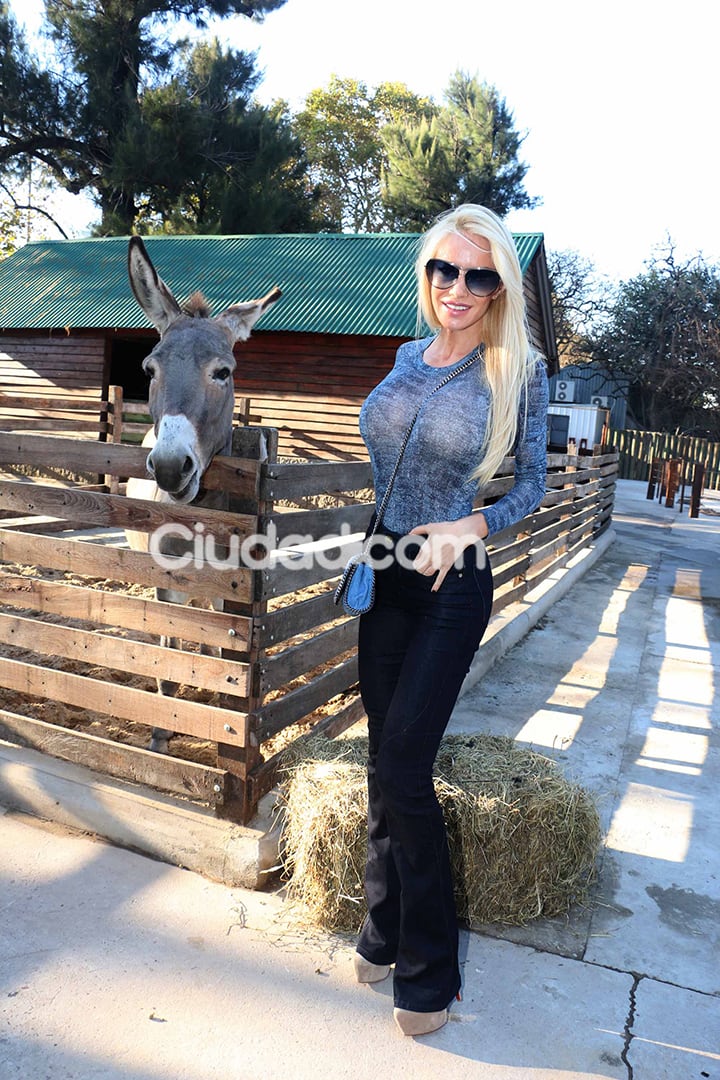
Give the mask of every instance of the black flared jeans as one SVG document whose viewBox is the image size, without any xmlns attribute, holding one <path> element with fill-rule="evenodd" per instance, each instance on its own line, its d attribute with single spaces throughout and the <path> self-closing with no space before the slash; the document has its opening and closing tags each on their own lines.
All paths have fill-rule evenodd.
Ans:
<svg viewBox="0 0 720 1080">
<path fill-rule="evenodd" d="M 394 562 L 376 573 L 376 605 L 359 620 L 359 667 L 361 695 L 368 718 L 369 744 L 368 773 L 368 852 L 365 886 L 368 911 L 356 950 L 372 964 L 394 964 L 394 999 L 396 1007 L 429 1013 L 446 1008 L 460 989 L 457 920 L 446 832 L 432 777 L 434 759 L 469 666 L 488 623 L 492 601 L 492 575 L 481 546 L 465 549 L 462 568 L 452 568 L 437 592 L 430 591 L 434 579 Z"/>
</svg>

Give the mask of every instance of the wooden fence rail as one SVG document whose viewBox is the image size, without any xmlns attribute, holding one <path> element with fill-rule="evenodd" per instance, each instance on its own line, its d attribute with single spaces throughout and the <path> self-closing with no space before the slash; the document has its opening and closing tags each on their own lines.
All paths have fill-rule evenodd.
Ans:
<svg viewBox="0 0 720 1080">
<path fill-rule="evenodd" d="M 212 511 L 129 499 L 108 485 L 20 479 L 13 469 L 61 461 L 70 471 L 114 478 L 143 475 L 146 451 L 136 445 L 0 431 L 0 468 L 8 479 L 0 484 L 0 718 L 0 735 L 118 776 L 214 805 L 219 814 L 246 821 L 275 778 L 282 746 L 311 724 L 333 736 L 363 716 L 357 691 L 356 620 L 348 619 L 333 604 L 334 583 L 350 552 L 358 547 L 372 510 L 371 472 L 367 461 L 279 463 L 275 430 L 250 427 L 235 430 L 233 456 L 216 459 L 204 478 L 204 487 L 229 492 L 228 510 Z M 606 528 L 611 518 L 618 454 L 598 452 L 589 456 L 553 455 L 548 458 L 547 493 L 536 512 L 493 538 L 488 546 L 496 587 L 494 613 L 520 598 Z M 162 525 L 192 532 L 191 550 L 182 564 L 124 547 L 123 529 L 152 533 Z M 200 754 L 185 737 L 169 758 L 143 749 L 149 726 L 164 726 L 202 745 Z M 512 485 L 513 460 L 508 458 L 484 493 L 484 503 L 494 500 Z M 194 606 L 175 606 L 154 598 L 156 587 L 173 587 L 193 598 Z M 157 694 L 157 677 L 178 684 L 180 692 L 170 697 Z M 166 635 L 180 640 L 179 649 L 161 647 Z M 207 551 L 206 537 L 217 537 L 217 551 Z"/>
<path fill-rule="evenodd" d="M 0 427 L 17 431 L 65 433 L 92 438 L 104 437 L 108 427 L 108 400 L 102 400 L 99 392 L 42 386 L 34 390 L 30 387 L 17 385 L 0 387 Z"/>
</svg>

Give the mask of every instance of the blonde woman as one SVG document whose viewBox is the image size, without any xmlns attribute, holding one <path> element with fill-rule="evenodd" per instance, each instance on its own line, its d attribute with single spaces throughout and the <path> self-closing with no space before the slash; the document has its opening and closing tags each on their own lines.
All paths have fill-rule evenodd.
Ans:
<svg viewBox="0 0 720 1080">
<path fill-rule="evenodd" d="M 392 965 L 396 1023 L 406 1035 L 425 1034 L 442 1026 L 460 989 L 457 923 L 445 827 L 431 779 L 434 759 L 470 663 L 488 623 L 492 602 L 492 576 L 481 541 L 535 510 L 545 492 L 547 379 L 544 363 L 529 340 L 520 265 L 512 236 L 497 215 L 479 205 L 466 204 L 440 217 L 422 239 L 416 266 L 419 308 L 433 335 L 400 346 L 392 372 L 371 392 L 361 410 L 360 427 L 371 457 L 378 505 L 389 482 L 405 434 L 417 409 L 421 408 L 397 471 L 372 552 L 379 557 L 375 605 L 359 622 L 360 689 L 368 718 L 368 855 L 365 886 L 368 912 L 357 943 L 355 969 L 358 982 L 377 982 L 389 976 Z M 516 456 L 512 490 L 490 506 L 474 512 L 475 497 L 510 452 Z M 428 397 L 441 380 L 457 371 L 457 375 Z"/>
</svg>

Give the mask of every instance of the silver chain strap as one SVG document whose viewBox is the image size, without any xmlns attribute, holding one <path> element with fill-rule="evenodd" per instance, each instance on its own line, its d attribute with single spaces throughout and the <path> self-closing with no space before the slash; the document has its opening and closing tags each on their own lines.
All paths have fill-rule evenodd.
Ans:
<svg viewBox="0 0 720 1080">
<path fill-rule="evenodd" d="M 453 371 L 449 373 L 427 394 L 418 407 L 403 438 L 400 449 L 378 511 L 372 530 L 368 535 L 363 553 L 367 554 L 372 539 L 379 527 L 387 507 L 397 473 L 416 422 L 423 408 L 429 399 L 449 382 L 468 368 L 476 361 L 480 353 L 479 345 L 471 356 Z"/>
</svg>

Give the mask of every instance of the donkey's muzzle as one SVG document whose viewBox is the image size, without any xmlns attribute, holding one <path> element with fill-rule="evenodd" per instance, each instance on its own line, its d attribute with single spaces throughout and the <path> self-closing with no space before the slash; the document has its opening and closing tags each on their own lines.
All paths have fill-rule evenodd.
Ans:
<svg viewBox="0 0 720 1080">
<path fill-rule="evenodd" d="M 187 454 L 180 456 L 158 454 L 157 448 L 148 455 L 147 466 L 159 488 L 166 492 L 174 498 L 183 501 L 191 492 L 192 488 L 197 486 L 198 475 L 196 463 L 191 455 Z"/>
</svg>

